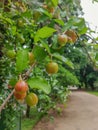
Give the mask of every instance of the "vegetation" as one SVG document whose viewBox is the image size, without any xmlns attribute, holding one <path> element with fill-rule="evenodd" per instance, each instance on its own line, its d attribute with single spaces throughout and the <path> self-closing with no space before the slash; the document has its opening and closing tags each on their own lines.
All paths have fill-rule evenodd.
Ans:
<svg viewBox="0 0 98 130">
<path fill-rule="evenodd" d="M 88 91 L 88 93 L 98 96 L 98 92 L 96 91 Z"/>
<path fill-rule="evenodd" d="M 98 51 L 97 42 L 97 38 L 92 38 L 92 31 L 86 23 L 84 19 L 81 17 L 83 13 L 79 0 L 48 0 L 42 1 L 44 0 L 30 1 L 32 0 L 17 1 L 13 0 L 8 2 L 3 0 L 0 4 L 0 66 L 0 105 L 0 130 L 6 130 L 21 129 L 21 117 L 26 119 L 22 122 L 25 122 L 24 124 L 28 125 L 28 130 L 31 126 L 27 123 L 29 119 L 33 119 L 32 126 L 36 123 L 41 117 L 45 113 L 51 108 L 55 109 L 58 102 L 63 103 L 66 101 L 69 94 L 68 86 L 70 85 L 74 86 L 74 85 L 87 88 L 91 87 L 93 89 L 97 88 L 97 66 L 98 56 L 97 49 Z M 16 127 L 18 122 L 18 127 Z"/>
</svg>

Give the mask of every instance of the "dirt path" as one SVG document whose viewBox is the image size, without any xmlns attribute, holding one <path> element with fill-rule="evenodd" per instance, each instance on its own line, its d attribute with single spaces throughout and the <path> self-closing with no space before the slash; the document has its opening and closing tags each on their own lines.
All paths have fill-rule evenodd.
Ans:
<svg viewBox="0 0 98 130">
<path fill-rule="evenodd" d="M 91 95 L 85 92 L 77 92 L 77 91 L 72 93 L 67 104 L 67 108 L 66 106 L 65 110 L 63 106 L 63 111 L 61 115 L 58 115 L 53 113 L 51 114 L 54 114 L 54 120 L 52 123 L 49 119 L 47 122 L 46 118 L 43 118 L 33 130 L 98 130 L 98 97 L 97 97 L 93 95 Z"/>
</svg>

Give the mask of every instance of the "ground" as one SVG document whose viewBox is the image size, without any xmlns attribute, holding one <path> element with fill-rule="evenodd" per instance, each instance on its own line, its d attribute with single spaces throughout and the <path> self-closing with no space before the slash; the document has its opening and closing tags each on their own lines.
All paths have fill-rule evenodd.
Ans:
<svg viewBox="0 0 98 130">
<path fill-rule="evenodd" d="M 49 119 L 47 116 L 42 119 L 36 126 L 33 130 L 98 130 L 98 97 L 87 93 L 82 91 L 74 91 L 70 96 L 67 103 L 67 107 L 65 109 L 64 105 L 59 105 L 62 109 L 62 113 L 60 113 L 60 115 L 56 112 L 52 110 L 50 110 L 49 115 Z M 54 115 L 54 119 L 53 117 Z"/>
</svg>

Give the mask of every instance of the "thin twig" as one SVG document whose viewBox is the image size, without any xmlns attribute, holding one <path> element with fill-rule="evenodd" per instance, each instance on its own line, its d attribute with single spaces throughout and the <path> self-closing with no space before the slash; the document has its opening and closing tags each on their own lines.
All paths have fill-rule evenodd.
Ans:
<svg viewBox="0 0 98 130">
<path fill-rule="evenodd" d="M 15 90 L 13 89 L 12 91 L 4 101 L 0 107 L 0 114 L 2 110 L 5 106 L 14 93 Z M 23 78 L 23 79 L 27 79 L 30 74 L 32 71 L 32 70 L 36 64 L 36 61 L 25 74 Z"/>
<path fill-rule="evenodd" d="M 88 52 L 87 48 L 84 46 L 83 47 L 85 50 L 87 54 L 90 61 L 91 61 L 92 65 L 94 65 L 94 61 L 93 60 Z"/>
<path fill-rule="evenodd" d="M 86 34 L 84 34 L 94 42 L 97 44 L 98 44 L 98 42 L 95 40 L 96 39 Z"/>
<path fill-rule="evenodd" d="M 0 114 L 2 110 L 9 100 L 13 94 L 15 90 L 13 89 L 12 91 L 4 101 L 2 105 L 0 107 Z"/>
<path fill-rule="evenodd" d="M 28 78 L 28 77 L 32 71 L 32 70 L 35 66 L 37 63 L 35 61 L 34 63 L 30 68 L 25 74 L 23 77 L 24 80 Z"/>
</svg>

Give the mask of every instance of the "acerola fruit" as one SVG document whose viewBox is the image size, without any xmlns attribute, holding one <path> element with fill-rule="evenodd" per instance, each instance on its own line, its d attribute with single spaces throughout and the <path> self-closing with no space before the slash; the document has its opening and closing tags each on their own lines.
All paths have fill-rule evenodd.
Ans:
<svg viewBox="0 0 98 130">
<path fill-rule="evenodd" d="M 64 33 L 73 40 L 72 41 L 72 42 L 76 42 L 77 38 L 77 33 L 76 35 L 75 31 L 71 30 L 68 30 Z"/>
<path fill-rule="evenodd" d="M 9 50 L 6 52 L 6 56 L 9 58 L 14 59 L 16 55 L 16 52 L 13 50 Z"/>
<path fill-rule="evenodd" d="M 16 91 L 15 90 L 14 95 L 17 100 L 23 100 L 26 96 L 26 92 L 22 93 Z"/>
<path fill-rule="evenodd" d="M 31 52 L 29 52 L 29 64 L 31 65 L 35 62 L 35 58 L 33 53 Z"/>
<path fill-rule="evenodd" d="M 42 7 L 48 11 L 50 13 L 54 13 L 54 8 L 51 4 L 51 6 L 49 6 L 45 4 L 44 3 Z"/>
<path fill-rule="evenodd" d="M 28 90 L 28 86 L 26 82 L 24 80 L 20 79 L 19 80 L 16 84 L 15 87 L 15 91 L 22 93 L 26 92 Z"/>
<path fill-rule="evenodd" d="M 63 34 L 59 35 L 58 36 L 58 42 L 60 46 L 64 46 L 67 42 L 68 40 L 67 35 Z"/>
<path fill-rule="evenodd" d="M 34 22 L 35 21 L 36 21 L 41 17 L 41 13 L 39 11 L 35 10 L 33 13 Z"/>
<path fill-rule="evenodd" d="M 54 7 L 48 7 L 48 12 L 50 13 L 54 13 Z"/>
<path fill-rule="evenodd" d="M 73 43 L 73 42 L 71 38 L 72 37 L 68 37 L 68 43 Z"/>
<path fill-rule="evenodd" d="M 19 19 L 17 23 L 19 27 L 23 27 L 24 25 L 24 24 L 23 20 Z"/>
<path fill-rule="evenodd" d="M 26 97 L 26 101 L 27 105 L 32 106 L 36 105 L 38 102 L 38 98 L 36 94 L 34 93 L 29 93 Z"/>
<path fill-rule="evenodd" d="M 58 72 L 58 64 L 55 62 L 51 62 L 46 65 L 46 70 L 48 74 L 53 74 Z"/>
<path fill-rule="evenodd" d="M 42 7 L 43 9 L 47 9 L 49 7 L 45 4 L 43 4 Z"/>
</svg>

